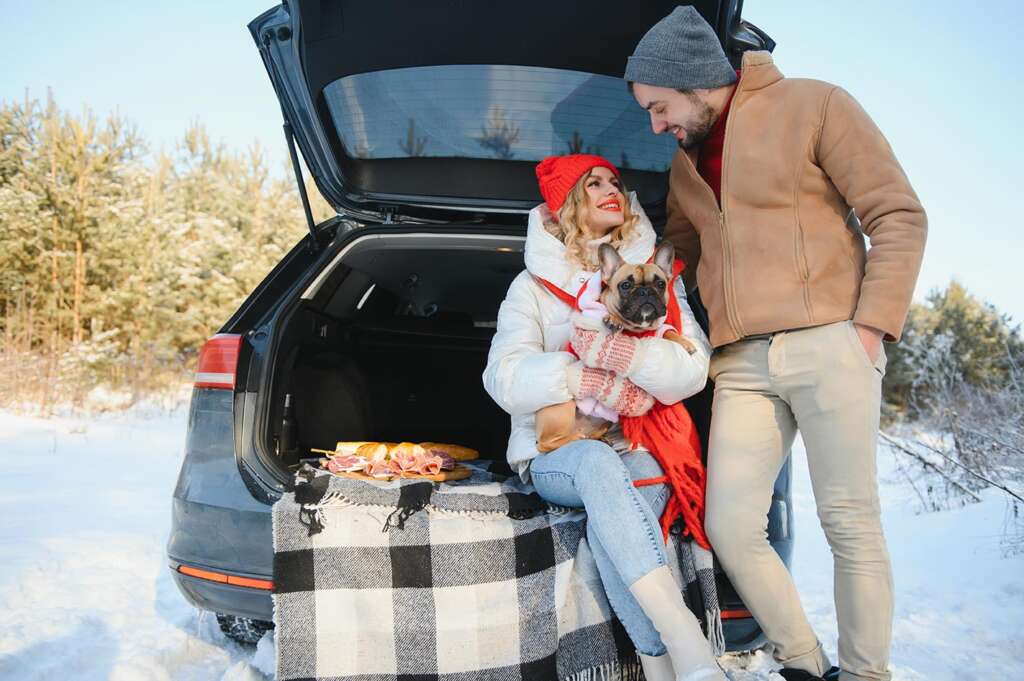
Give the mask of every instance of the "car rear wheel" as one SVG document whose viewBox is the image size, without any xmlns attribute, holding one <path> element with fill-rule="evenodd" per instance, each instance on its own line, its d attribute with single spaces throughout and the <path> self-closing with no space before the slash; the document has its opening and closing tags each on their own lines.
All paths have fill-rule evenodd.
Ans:
<svg viewBox="0 0 1024 681">
<path fill-rule="evenodd" d="M 263 636 L 266 632 L 274 628 L 273 623 L 265 621 L 225 614 L 217 613 L 217 621 L 223 633 L 236 642 L 247 645 L 255 645 Z"/>
</svg>

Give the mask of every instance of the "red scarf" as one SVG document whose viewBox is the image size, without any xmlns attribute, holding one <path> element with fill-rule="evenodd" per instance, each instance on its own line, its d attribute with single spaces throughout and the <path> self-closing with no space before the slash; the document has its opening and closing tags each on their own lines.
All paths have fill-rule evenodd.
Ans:
<svg viewBox="0 0 1024 681">
<path fill-rule="evenodd" d="M 636 417 L 619 416 L 623 433 L 633 448 L 641 446 L 648 450 L 662 468 L 663 476 L 633 481 L 636 487 L 658 484 L 669 484 L 672 493 L 659 521 L 666 541 L 672 524 L 681 516 L 685 521 L 684 535 L 690 535 L 702 548 L 711 549 L 703 526 L 704 522 L 706 474 L 701 456 L 701 447 L 696 427 L 682 402 L 666 405 L 655 400 L 654 406 L 644 415 Z M 675 294 L 669 294 L 666 323 L 681 333 L 682 327 L 681 312 Z M 537 277 L 538 281 L 562 301 L 578 310 L 578 295 L 574 297 L 545 279 Z M 673 274 L 668 287 L 671 293 L 675 281 L 683 269 L 683 263 L 677 259 L 673 265 Z M 655 335 L 653 331 L 633 335 L 642 337 Z M 567 351 L 576 354 L 569 345 Z"/>
</svg>

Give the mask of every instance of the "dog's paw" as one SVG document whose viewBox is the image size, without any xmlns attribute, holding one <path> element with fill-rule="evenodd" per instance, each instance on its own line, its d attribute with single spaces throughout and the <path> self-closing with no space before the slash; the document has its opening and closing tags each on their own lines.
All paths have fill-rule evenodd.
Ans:
<svg viewBox="0 0 1024 681">
<path fill-rule="evenodd" d="M 672 330 L 668 330 L 662 337 L 668 340 L 675 342 L 682 346 L 691 356 L 696 353 L 697 349 L 696 345 L 691 341 Z"/>
<path fill-rule="evenodd" d="M 611 316 L 605 316 L 603 319 L 604 326 L 611 332 L 617 332 L 622 330 L 622 327 L 611 318 Z"/>
</svg>

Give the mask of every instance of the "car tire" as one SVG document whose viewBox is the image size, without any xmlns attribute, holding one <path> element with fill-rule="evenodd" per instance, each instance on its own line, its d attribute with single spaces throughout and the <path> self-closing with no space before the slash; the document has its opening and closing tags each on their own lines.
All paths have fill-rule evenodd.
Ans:
<svg viewBox="0 0 1024 681">
<path fill-rule="evenodd" d="M 221 631 L 229 638 L 241 644 L 248 645 L 256 645 L 266 632 L 274 628 L 273 623 L 265 621 L 225 614 L 217 613 L 216 618 Z"/>
</svg>

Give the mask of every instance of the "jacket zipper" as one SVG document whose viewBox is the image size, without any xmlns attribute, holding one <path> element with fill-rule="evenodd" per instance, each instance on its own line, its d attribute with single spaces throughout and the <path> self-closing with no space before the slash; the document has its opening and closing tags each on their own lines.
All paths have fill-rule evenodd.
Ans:
<svg viewBox="0 0 1024 681">
<path fill-rule="evenodd" d="M 721 191 L 722 201 L 718 199 L 709 185 L 701 176 L 692 159 L 684 152 L 692 174 L 699 184 L 703 185 L 717 209 L 718 221 L 723 243 L 723 286 L 725 293 L 725 303 L 726 317 L 738 340 L 743 337 L 742 331 L 734 299 L 734 292 L 729 235 L 726 223 L 724 200 L 726 193 L 726 186 L 725 181 L 730 137 L 728 133 L 731 120 L 741 84 L 737 83 L 737 87 L 730 110 L 730 116 L 726 119 L 725 142 L 723 149 L 723 158 Z"/>
<path fill-rule="evenodd" d="M 734 114 L 738 108 L 742 75 L 737 83 L 730 107 L 729 115 L 725 125 L 724 144 L 722 153 L 721 200 L 715 202 L 719 207 L 719 221 L 723 243 L 723 272 L 726 297 L 726 312 L 737 338 L 741 339 L 744 335 L 738 313 L 738 305 L 735 300 L 735 292 L 730 237 L 726 218 L 727 172 L 730 144 L 729 127 Z M 705 183 L 712 195 L 714 191 Z"/>
</svg>

